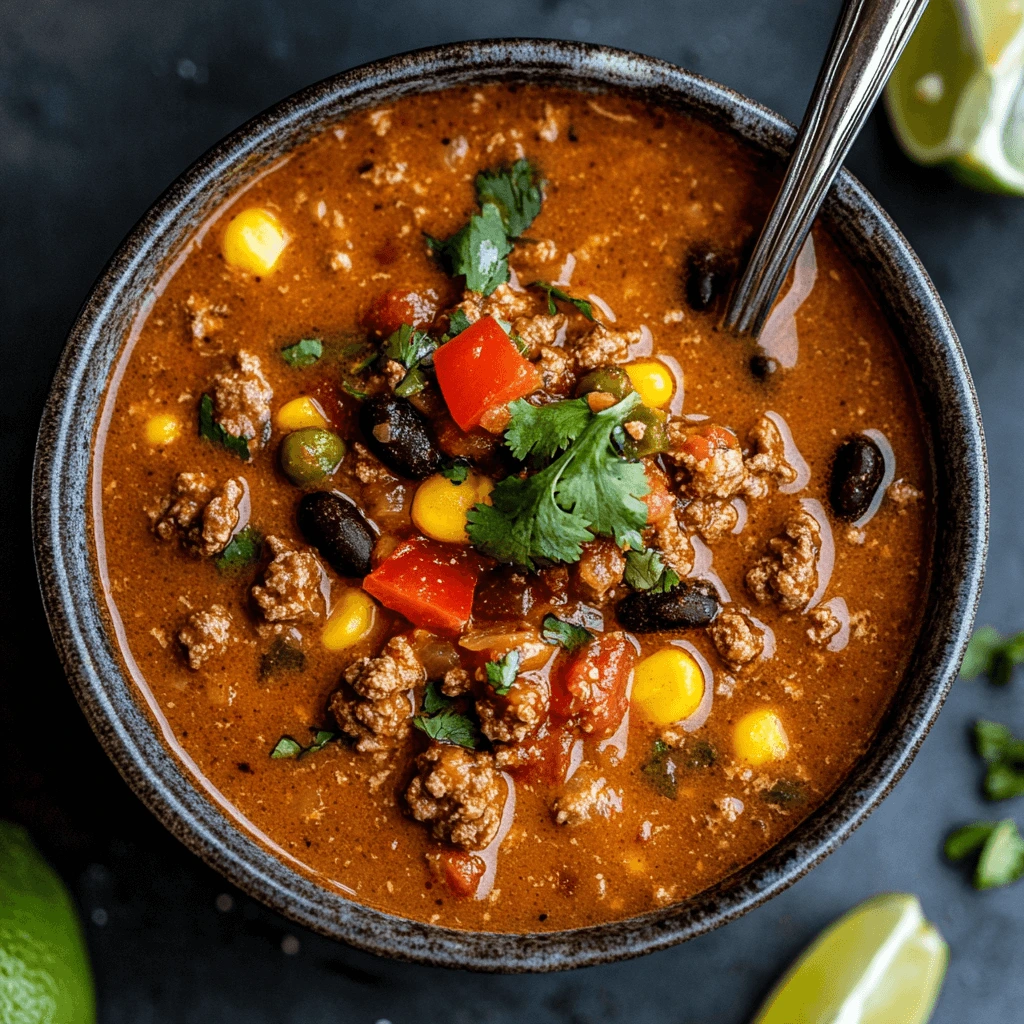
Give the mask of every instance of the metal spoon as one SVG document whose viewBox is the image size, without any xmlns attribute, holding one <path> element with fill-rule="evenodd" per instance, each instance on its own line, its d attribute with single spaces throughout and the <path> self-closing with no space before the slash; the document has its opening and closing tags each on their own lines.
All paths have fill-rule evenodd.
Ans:
<svg viewBox="0 0 1024 1024">
<path fill-rule="evenodd" d="M 736 334 L 757 338 L 842 162 L 870 112 L 929 0 L 847 0 L 839 19 L 800 130 L 781 188 L 749 261 L 730 297 L 723 327 Z"/>
</svg>

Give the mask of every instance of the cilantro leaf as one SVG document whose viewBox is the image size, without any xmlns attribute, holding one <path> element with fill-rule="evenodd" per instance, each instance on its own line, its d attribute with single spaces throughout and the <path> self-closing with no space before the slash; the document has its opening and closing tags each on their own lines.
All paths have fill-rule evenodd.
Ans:
<svg viewBox="0 0 1024 1024">
<path fill-rule="evenodd" d="M 541 458 L 552 458 L 564 449 L 582 433 L 589 423 L 593 414 L 585 399 L 569 399 L 542 406 L 534 406 L 522 399 L 518 399 L 510 405 L 512 419 L 505 435 L 505 442 L 517 460 L 522 461 L 531 455 Z"/>
<path fill-rule="evenodd" d="M 547 298 L 549 315 L 554 316 L 557 312 L 555 299 L 572 304 L 581 314 L 589 320 L 594 321 L 593 308 L 592 303 L 586 300 L 574 298 L 557 286 L 543 281 L 538 280 L 530 283 L 527 287 L 540 289 L 546 292 Z"/>
<path fill-rule="evenodd" d="M 434 740 L 473 749 L 478 745 L 478 734 L 475 726 L 471 719 L 449 707 L 431 716 L 419 715 L 413 718 L 413 725 Z"/>
<path fill-rule="evenodd" d="M 653 742 L 651 756 L 641 767 L 641 773 L 645 782 L 661 795 L 670 799 L 676 799 L 678 787 L 677 766 L 673 754 L 672 748 L 661 739 L 657 739 Z"/>
<path fill-rule="evenodd" d="M 445 265 L 452 276 L 465 276 L 467 289 L 487 295 L 509 279 L 508 256 L 512 249 L 512 244 L 507 237 L 499 208 L 490 202 L 483 205 L 480 215 L 471 216 L 469 223 L 454 235 L 444 241 L 428 238 L 428 243 Z"/>
<path fill-rule="evenodd" d="M 261 555 L 263 539 L 259 531 L 252 526 L 246 526 L 234 536 L 215 561 L 216 568 L 224 575 L 234 575 L 257 562 Z"/>
<path fill-rule="evenodd" d="M 707 740 L 700 739 L 692 742 L 688 742 L 685 749 L 685 757 L 684 766 L 691 769 L 704 769 L 712 766 L 717 760 L 718 756 L 716 750 Z"/>
<path fill-rule="evenodd" d="M 281 350 L 281 356 L 288 365 L 296 369 L 305 368 L 317 362 L 323 356 L 323 345 L 320 339 L 302 339 L 296 343 Z"/>
<path fill-rule="evenodd" d="M 305 666 L 305 655 L 299 647 L 281 637 L 277 637 L 270 649 L 260 656 L 259 676 L 261 680 L 266 680 L 283 671 L 302 671 Z"/>
<path fill-rule="evenodd" d="M 455 484 L 460 485 L 468 478 L 470 467 L 465 461 L 457 459 L 440 469 L 441 475 Z"/>
<path fill-rule="evenodd" d="M 779 806 L 788 806 L 802 801 L 805 795 L 803 786 L 798 782 L 779 780 L 769 789 L 763 792 L 761 796 L 764 802 Z"/>
<path fill-rule="evenodd" d="M 542 640 L 553 646 L 561 646 L 570 653 L 574 653 L 594 639 L 594 634 L 583 627 L 563 620 L 550 613 L 544 617 L 542 624 Z"/>
<path fill-rule="evenodd" d="M 1024 876 L 1024 842 L 1013 819 L 1005 819 L 998 822 L 977 822 L 958 829 L 949 835 L 944 846 L 944 852 L 950 860 L 959 861 L 975 853 L 980 852 L 973 877 L 973 886 L 980 890 L 1008 885 Z"/>
<path fill-rule="evenodd" d="M 681 579 L 674 570 L 664 565 L 660 552 L 653 548 L 645 550 L 631 550 L 626 553 L 624 580 L 633 590 L 648 590 L 654 593 L 665 593 L 677 586 Z"/>
<path fill-rule="evenodd" d="M 449 316 L 449 328 L 445 338 L 450 340 L 472 325 L 464 310 L 456 308 Z"/>
<path fill-rule="evenodd" d="M 992 626 L 986 626 L 975 631 L 969 642 L 960 674 L 962 678 L 969 680 L 985 674 L 995 685 L 1005 685 L 1010 682 L 1015 667 L 1024 663 L 1024 630 L 1005 639 Z"/>
<path fill-rule="evenodd" d="M 527 159 L 521 158 L 509 167 L 478 173 L 475 184 L 480 205 L 492 204 L 498 209 L 505 230 L 510 238 L 517 238 L 522 235 L 541 211 L 542 197 L 536 170 Z"/>
<path fill-rule="evenodd" d="M 441 693 L 437 682 L 433 681 L 427 684 L 424 692 L 423 709 L 426 714 L 432 715 L 449 707 L 452 705 L 452 700 Z"/>
<path fill-rule="evenodd" d="M 212 397 L 208 394 L 203 394 L 199 408 L 199 430 L 200 436 L 222 446 L 244 461 L 249 461 L 250 453 L 248 444 L 251 438 L 235 436 L 229 433 L 219 424 L 214 419 L 214 405 Z"/>
<path fill-rule="evenodd" d="M 341 384 L 342 389 L 348 394 L 358 400 L 363 400 L 369 397 L 369 392 L 363 390 L 359 388 L 352 382 L 348 380 L 343 380 Z"/>
<path fill-rule="evenodd" d="M 436 342 L 424 331 L 415 330 L 411 325 L 403 323 L 398 330 L 391 334 L 385 344 L 383 351 L 387 357 L 398 362 L 407 369 L 411 369 L 437 348 Z"/>
<path fill-rule="evenodd" d="M 613 537 L 620 547 L 643 547 L 640 531 L 647 523 L 647 506 L 640 500 L 650 489 L 642 464 L 621 459 L 612 443 L 612 432 L 625 420 L 640 399 L 635 392 L 613 406 L 594 415 L 582 400 L 569 400 L 538 410 L 521 400 L 511 405 L 512 422 L 506 442 L 514 453 L 548 456 L 573 441 L 549 466 L 527 477 L 511 476 L 499 482 L 491 493 L 491 504 L 476 504 L 468 514 L 468 533 L 473 544 L 486 555 L 533 569 L 537 558 L 571 563 L 580 560 L 581 546 L 597 534 Z"/>
<path fill-rule="evenodd" d="M 500 658 L 496 660 L 486 662 L 485 669 L 488 681 L 495 693 L 500 696 L 507 695 L 518 674 L 521 658 L 519 650 L 513 649 Z"/>
<path fill-rule="evenodd" d="M 338 734 L 330 730 L 310 729 L 314 734 L 313 743 L 308 747 L 304 747 L 291 736 L 283 735 L 270 753 L 270 757 L 275 759 L 290 758 L 299 758 L 309 753 L 315 753 L 321 750 L 332 740 L 336 738 Z"/>
</svg>

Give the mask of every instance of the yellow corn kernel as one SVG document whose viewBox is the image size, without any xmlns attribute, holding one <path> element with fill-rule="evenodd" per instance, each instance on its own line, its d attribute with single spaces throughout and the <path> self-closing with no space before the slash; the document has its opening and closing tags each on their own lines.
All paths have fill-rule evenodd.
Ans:
<svg viewBox="0 0 1024 1024">
<path fill-rule="evenodd" d="M 279 408 L 274 417 L 274 424 L 279 430 L 289 433 L 308 427 L 325 428 L 329 426 L 328 421 L 322 409 L 315 400 L 306 396 L 302 396 L 289 401 Z"/>
<path fill-rule="evenodd" d="M 180 421 L 172 415 L 167 413 L 160 413 L 150 416 L 146 421 L 144 429 L 146 441 L 153 447 L 163 447 L 175 441 L 180 432 L 181 426 Z"/>
<path fill-rule="evenodd" d="M 287 238 L 283 228 L 276 216 L 269 211 L 261 208 L 250 208 L 241 212 L 229 222 L 223 237 L 223 253 L 227 263 L 255 275 L 265 275 L 273 270 L 287 242 Z"/>
<path fill-rule="evenodd" d="M 672 397 L 675 385 L 673 376 L 665 364 L 656 360 L 647 360 L 627 365 L 625 369 L 630 381 L 645 405 L 651 408 L 660 408 L 668 404 Z"/>
<path fill-rule="evenodd" d="M 468 544 L 469 540 L 466 530 L 467 514 L 474 505 L 485 501 L 493 488 L 493 481 L 486 477 L 470 472 L 461 484 L 457 484 L 440 474 L 430 477 L 419 486 L 413 500 L 411 514 L 414 525 L 426 536 L 442 542 Z"/>
<path fill-rule="evenodd" d="M 775 712 L 769 709 L 760 709 L 749 713 L 739 720 L 734 728 L 733 735 L 734 750 L 738 758 L 753 766 L 759 766 L 771 761 L 785 758 L 789 750 L 789 742 L 781 720 Z"/>
<path fill-rule="evenodd" d="M 643 659 L 636 667 L 631 701 L 648 720 L 657 725 L 668 725 L 686 719 L 698 709 L 704 696 L 705 682 L 703 671 L 693 656 L 685 649 L 669 646 Z"/>
<path fill-rule="evenodd" d="M 340 651 L 354 646 L 367 636 L 375 626 L 377 610 L 376 602 L 364 591 L 356 588 L 351 588 L 344 591 L 337 601 L 323 629 L 321 637 L 323 645 L 328 651 Z"/>
</svg>

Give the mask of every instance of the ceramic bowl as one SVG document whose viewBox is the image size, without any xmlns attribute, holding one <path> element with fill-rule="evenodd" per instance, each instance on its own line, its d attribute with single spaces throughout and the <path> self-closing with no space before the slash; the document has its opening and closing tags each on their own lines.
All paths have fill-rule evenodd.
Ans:
<svg viewBox="0 0 1024 1024">
<path fill-rule="evenodd" d="M 882 209 L 851 175 L 841 172 L 821 214 L 880 300 L 901 342 L 924 412 L 937 501 L 934 559 L 924 626 L 907 672 L 870 748 L 834 795 L 775 847 L 728 878 L 682 903 L 621 921 L 568 931 L 525 935 L 458 931 L 392 916 L 322 889 L 269 853 L 213 805 L 194 776 L 162 744 L 159 728 L 122 667 L 115 638 L 98 596 L 91 525 L 92 491 L 90 469 L 101 402 L 136 319 L 186 239 L 241 185 L 296 145 L 351 113 L 413 93 L 497 80 L 555 83 L 589 91 L 620 89 L 693 115 L 743 140 L 781 166 L 794 138 L 794 128 L 775 113 L 717 84 L 650 57 L 574 42 L 516 40 L 452 44 L 377 61 L 309 87 L 234 131 L 179 177 L 130 233 L 96 283 L 69 337 L 44 413 L 37 446 L 34 485 L 34 539 L 39 576 L 51 629 L 76 696 L 104 748 L 137 794 L 179 839 L 243 890 L 305 926 L 374 953 L 438 965 L 505 972 L 548 971 L 635 956 L 691 938 L 734 919 L 786 888 L 836 848 L 887 794 L 909 764 L 938 713 L 957 672 L 979 597 L 987 537 L 988 490 L 982 424 L 967 365 L 940 298 L 910 247 Z"/>
</svg>

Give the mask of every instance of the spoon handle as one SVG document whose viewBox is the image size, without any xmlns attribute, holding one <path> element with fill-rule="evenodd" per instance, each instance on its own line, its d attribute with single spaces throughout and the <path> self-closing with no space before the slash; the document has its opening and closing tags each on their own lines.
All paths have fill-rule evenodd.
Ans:
<svg viewBox="0 0 1024 1024">
<path fill-rule="evenodd" d="M 846 0 L 803 121 L 781 188 L 749 261 L 731 295 L 723 326 L 737 335 L 758 336 L 779 291 L 842 162 L 870 112 L 925 7 L 929 0 Z"/>
</svg>

